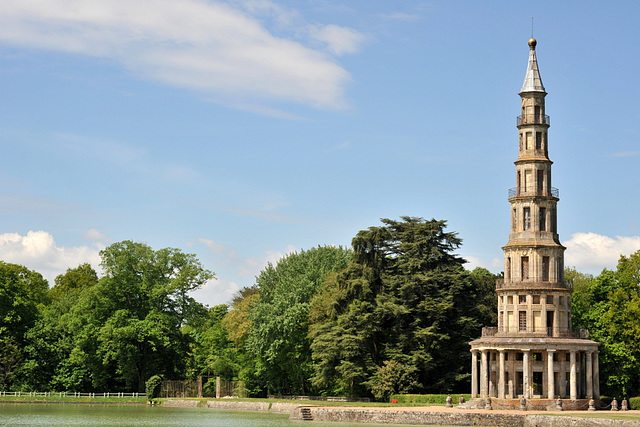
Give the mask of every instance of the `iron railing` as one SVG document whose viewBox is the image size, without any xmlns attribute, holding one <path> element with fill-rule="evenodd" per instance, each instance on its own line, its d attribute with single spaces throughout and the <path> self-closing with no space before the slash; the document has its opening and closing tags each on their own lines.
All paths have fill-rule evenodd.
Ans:
<svg viewBox="0 0 640 427">
<path fill-rule="evenodd" d="M 482 337 L 524 337 L 528 336 L 533 337 L 549 337 L 566 338 L 589 339 L 588 329 L 580 328 L 541 327 L 537 328 L 528 327 L 514 330 L 510 329 L 495 327 L 482 327 Z"/>
<path fill-rule="evenodd" d="M 525 189 L 516 187 L 508 189 L 508 197 L 510 198 L 524 196 L 543 196 L 547 197 L 550 196 L 555 198 L 559 198 L 559 189 L 552 187 L 549 189 L 539 189 L 541 188 Z"/>
<path fill-rule="evenodd" d="M 548 115 L 534 114 L 523 115 L 517 116 L 517 126 L 529 124 L 543 124 L 550 125 L 550 119 Z"/>
</svg>

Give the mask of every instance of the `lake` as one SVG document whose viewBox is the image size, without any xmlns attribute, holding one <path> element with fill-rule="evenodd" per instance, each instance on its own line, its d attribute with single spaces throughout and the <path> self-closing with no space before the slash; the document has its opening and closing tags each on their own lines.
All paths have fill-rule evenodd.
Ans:
<svg viewBox="0 0 640 427">
<path fill-rule="evenodd" d="M 334 427 L 393 426 L 388 424 L 337 423 L 290 421 L 289 414 L 240 411 L 217 410 L 204 408 L 184 408 L 138 405 L 58 404 L 0 403 L 0 426 L 152 426 L 243 427 L 278 427 L 282 426 L 297 427 L 329 426 Z"/>
</svg>

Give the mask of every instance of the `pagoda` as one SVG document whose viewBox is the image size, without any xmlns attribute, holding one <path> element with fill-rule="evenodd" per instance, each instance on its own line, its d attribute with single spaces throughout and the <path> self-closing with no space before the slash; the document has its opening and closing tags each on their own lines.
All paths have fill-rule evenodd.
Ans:
<svg viewBox="0 0 640 427">
<path fill-rule="evenodd" d="M 508 195 L 511 222 L 508 242 L 504 247 L 504 278 L 496 284 L 498 303 L 498 326 L 482 328 L 482 337 L 471 342 L 472 363 L 471 394 L 483 407 L 502 408 L 521 407 L 552 410 L 561 404 L 567 409 L 587 409 L 590 399 L 599 404 L 598 343 L 588 339 L 588 330 L 573 329 L 571 323 L 571 284 L 564 280 L 564 246 L 560 243 L 557 228 L 557 204 L 559 200 L 559 191 L 551 185 L 551 168 L 553 163 L 548 156 L 548 132 L 550 120 L 545 110 L 545 98 L 547 94 L 541 80 L 536 53 L 536 40 L 532 38 L 529 42 L 529 61 L 521 93 L 521 110 L 517 119 L 518 139 L 518 157 L 515 163 L 515 188 L 510 189 Z"/>
</svg>

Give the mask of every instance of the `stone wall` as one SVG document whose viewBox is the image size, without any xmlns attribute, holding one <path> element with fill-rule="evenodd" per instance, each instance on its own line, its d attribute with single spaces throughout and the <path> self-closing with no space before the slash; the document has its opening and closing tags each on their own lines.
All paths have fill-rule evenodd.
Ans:
<svg viewBox="0 0 640 427">
<path fill-rule="evenodd" d="M 439 412 L 383 410 L 350 409 L 319 407 L 304 407 L 310 409 L 311 416 L 314 421 L 355 422 L 369 423 L 423 425 L 472 426 L 496 426 L 525 427 L 525 416 L 518 414 L 505 414 L 489 413 L 488 414 Z M 291 419 L 302 420 L 303 406 L 292 412 Z"/>
<path fill-rule="evenodd" d="M 162 406 L 181 407 L 203 407 L 215 409 L 219 409 L 255 411 L 273 412 L 290 413 L 301 405 L 294 403 L 268 402 L 252 402 L 240 401 L 232 399 L 226 400 L 205 400 L 190 400 L 168 399 L 163 401 Z"/>
<path fill-rule="evenodd" d="M 298 420 L 330 421 L 335 422 L 397 424 L 420 425 L 475 426 L 539 427 L 589 427 L 593 426 L 610 427 L 640 427 L 640 421 L 606 419 L 600 418 L 587 418 L 563 416 L 513 414 L 458 412 L 439 412 L 359 409 L 347 408 L 334 408 L 307 406 L 297 408 L 292 412 L 291 419 Z M 307 416 L 302 415 L 306 410 Z"/>
</svg>

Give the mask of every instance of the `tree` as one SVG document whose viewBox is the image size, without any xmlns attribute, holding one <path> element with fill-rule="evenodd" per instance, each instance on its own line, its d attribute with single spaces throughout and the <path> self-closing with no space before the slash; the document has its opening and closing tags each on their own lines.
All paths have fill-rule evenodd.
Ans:
<svg viewBox="0 0 640 427">
<path fill-rule="evenodd" d="M 640 391 L 640 380 L 636 374 L 640 369 L 640 343 L 638 339 L 640 328 L 638 321 L 640 317 L 640 250 L 629 256 L 621 256 L 615 271 L 605 269 L 596 278 L 570 270 L 564 274 L 572 281 L 574 289 L 572 299 L 572 318 L 574 327 L 589 328 L 590 338 L 600 343 L 600 353 L 599 358 L 602 389 L 602 393 L 614 396 L 627 395 L 637 395 Z"/>
<path fill-rule="evenodd" d="M 12 387 L 15 379 L 22 366 L 25 357 L 23 347 L 27 341 L 26 334 L 35 324 L 40 316 L 40 312 L 49 301 L 48 294 L 48 282 L 38 273 L 30 270 L 23 266 L 0 261 L 0 387 L 7 389 Z"/>
<path fill-rule="evenodd" d="M 332 392 L 360 395 L 370 392 L 378 393 L 376 380 L 387 376 L 390 366 L 403 366 L 403 373 L 386 382 L 395 389 L 447 393 L 467 383 L 468 342 L 480 333 L 482 316 L 475 305 L 473 297 L 483 292 L 462 267 L 465 261 L 452 252 L 462 244 L 456 233 L 445 231 L 446 222 L 403 216 L 401 221 L 382 219 L 383 226 L 360 231 L 353 240 L 354 255 L 348 267 L 326 282 L 310 313 L 313 358 L 316 363 L 313 383 Z"/>
<path fill-rule="evenodd" d="M 0 261 L 0 338 L 11 337 L 19 345 L 23 344 L 25 334 L 29 328 L 33 326 L 38 317 L 40 309 L 49 302 L 47 294 L 48 290 L 48 283 L 39 273 L 32 271 L 21 265 L 7 263 Z"/>
<path fill-rule="evenodd" d="M 58 275 L 55 279 L 55 286 L 49 290 L 49 295 L 52 300 L 56 300 L 71 292 L 78 293 L 84 289 L 95 285 L 98 281 L 98 276 L 95 270 L 87 262 L 73 269 L 67 269 L 66 273 Z"/>
<path fill-rule="evenodd" d="M 100 252 L 105 275 L 94 288 L 95 297 L 89 311 L 94 313 L 97 330 L 97 353 L 101 356 L 104 365 L 112 365 L 128 386 L 143 391 L 147 379 L 152 375 L 161 374 L 168 378 L 180 377 L 184 374 L 186 354 L 189 348 L 189 336 L 182 333 L 181 328 L 191 319 L 203 315 L 205 309 L 190 296 L 189 292 L 197 289 L 213 277 L 213 273 L 203 268 L 194 255 L 186 254 L 177 249 L 167 248 L 155 251 L 145 244 L 125 241 L 113 244 Z"/>
<path fill-rule="evenodd" d="M 349 261 L 350 251 L 341 247 L 329 246 L 321 246 L 290 254 L 280 259 L 276 265 L 269 264 L 258 276 L 256 282 L 258 297 L 251 305 L 248 314 L 251 325 L 246 344 L 248 351 L 258 356 L 258 366 L 260 377 L 264 379 L 264 387 L 272 393 L 295 394 L 307 394 L 309 390 L 309 378 L 312 373 L 310 343 L 308 336 L 308 314 L 311 301 L 317 293 L 328 274 L 344 268 Z"/>
<path fill-rule="evenodd" d="M 188 295 L 214 276 L 204 268 L 194 256 L 169 248 L 155 251 L 146 244 L 124 241 L 112 245 L 101 251 L 102 263 L 105 275 L 98 280 L 95 272 L 87 263 L 56 277 L 56 286 L 49 292 L 54 301 L 44 310 L 41 318 L 28 334 L 29 342 L 25 350 L 28 355 L 21 377 L 24 388 L 49 388 L 62 391 L 120 391 L 131 390 L 144 391 L 146 380 L 153 375 L 162 375 L 170 379 L 183 379 L 193 338 L 185 331 L 187 323 L 199 324 L 201 317 L 206 317 L 207 310 Z"/>
</svg>

